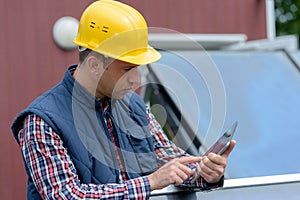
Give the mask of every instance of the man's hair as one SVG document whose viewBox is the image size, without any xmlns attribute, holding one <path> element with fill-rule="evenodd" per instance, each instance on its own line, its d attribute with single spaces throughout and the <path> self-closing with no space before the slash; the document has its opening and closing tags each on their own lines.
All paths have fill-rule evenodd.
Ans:
<svg viewBox="0 0 300 200">
<path fill-rule="evenodd" d="M 112 60 L 111 60 L 107 57 L 102 54 L 99 53 L 86 48 L 87 49 L 80 50 L 79 53 L 79 61 L 81 65 L 89 55 L 91 55 L 95 56 L 103 61 L 104 65 L 104 69 L 105 68 L 107 69 L 109 64 L 110 64 Z"/>
<path fill-rule="evenodd" d="M 93 50 L 88 49 L 84 49 L 86 50 L 79 51 L 79 60 L 80 64 L 84 62 L 84 61 L 92 51 Z"/>
</svg>

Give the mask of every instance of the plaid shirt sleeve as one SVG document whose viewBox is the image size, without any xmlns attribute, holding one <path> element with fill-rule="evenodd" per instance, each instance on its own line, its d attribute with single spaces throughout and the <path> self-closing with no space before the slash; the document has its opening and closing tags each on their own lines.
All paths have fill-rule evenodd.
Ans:
<svg viewBox="0 0 300 200">
<path fill-rule="evenodd" d="M 159 161 L 159 166 L 161 166 L 169 161 L 174 158 L 177 158 L 183 156 L 190 156 L 185 151 L 178 147 L 171 141 L 167 138 L 163 130 L 158 122 L 156 121 L 154 116 L 151 112 L 149 108 L 147 108 L 148 117 L 151 134 L 152 134 L 154 143 L 154 147 L 157 157 L 158 163 Z M 224 180 L 222 176 L 221 180 L 217 183 L 211 184 L 206 182 L 202 177 L 200 177 L 193 183 L 191 183 L 191 180 L 186 180 L 180 187 L 188 188 L 194 190 L 210 190 L 219 188 L 223 186 L 223 182 Z M 191 163 L 187 165 L 189 167 L 196 172 L 198 163 Z"/>
<path fill-rule="evenodd" d="M 68 153 L 67 149 L 63 146 L 63 142 L 60 138 L 43 119 L 36 115 L 31 114 L 26 117 L 24 124 L 24 128 L 20 131 L 19 136 L 20 145 L 25 162 L 36 187 L 43 199 L 108 199 L 148 199 L 150 195 L 150 186 L 148 178 L 145 176 L 125 181 L 120 183 L 108 184 L 102 184 L 98 185 L 94 184 L 81 184 L 74 165 Z"/>
</svg>

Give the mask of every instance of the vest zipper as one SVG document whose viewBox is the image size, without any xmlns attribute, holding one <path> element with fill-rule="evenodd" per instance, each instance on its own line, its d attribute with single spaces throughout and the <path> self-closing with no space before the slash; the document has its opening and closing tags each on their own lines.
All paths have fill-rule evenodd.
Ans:
<svg viewBox="0 0 300 200">
<path fill-rule="evenodd" d="M 115 153 L 114 147 L 113 145 L 109 145 L 111 154 L 115 156 L 112 156 L 113 161 L 114 165 L 114 170 L 116 175 L 117 183 L 121 182 L 120 181 L 119 179 L 120 173 L 119 165 L 118 164 L 116 152 Z M 108 138 L 110 138 L 111 143 L 112 141 L 112 140 L 108 129 L 104 119 L 107 116 L 105 116 L 107 113 L 102 112 L 102 117 L 100 117 L 101 122 L 103 126 L 105 133 Z"/>
<path fill-rule="evenodd" d="M 105 113 L 108 115 L 111 120 L 113 128 L 112 131 L 117 144 L 116 143 L 117 149 L 121 149 L 121 150 L 125 148 L 123 147 L 121 142 L 120 144 L 120 139 L 118 134 L 117 133 L 119 132 L 119 128 L 116 125 L 116 123 L 111 113 L 109 112 Z M 125 163 L 123 156 L 124 158 L 122 151 L 118 151 L 118 153 L 124 168 L 124 171 L 128 179 L 130 179 L 130 177 L 128 173 L 127 174 L 127 170 L 126 161 Z M 120 172 L 120 167 L 119 170 Z M 117 162 L 118 164 L 118 161 Z"/>
</svg>

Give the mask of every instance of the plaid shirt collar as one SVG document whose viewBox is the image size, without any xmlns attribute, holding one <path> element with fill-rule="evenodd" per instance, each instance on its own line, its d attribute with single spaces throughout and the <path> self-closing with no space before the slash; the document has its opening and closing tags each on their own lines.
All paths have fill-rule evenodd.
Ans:
<svg viewBox="0 0 300 200">
<path fill-rule="evenodd" d="M 105 113 L 110 111 L 111 109 L 111 99 L 108 97 L 103 97 L 103 98 L 99 100 L 98 98 L 98 100 L 100 103 L 100 110 L 101 110 Z"/>
</svg>

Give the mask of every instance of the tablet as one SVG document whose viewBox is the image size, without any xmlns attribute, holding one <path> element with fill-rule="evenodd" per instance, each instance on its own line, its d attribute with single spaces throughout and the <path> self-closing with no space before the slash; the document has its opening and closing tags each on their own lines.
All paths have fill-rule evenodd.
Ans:
<svg viewBox="0 0 300 200">
<path fill-rule="evenodd" d="M 237 121 L 235 122 L 234 122 L 232 126 L 224 133 L 223 134 L 208 150 L 203 156 L 207 156 L 210 152 L 215 153 L 220 155 L 225 152 L 228 148 L 232 139 L 234 133 L 237 127 L 238 123 Z M 197 176 L 192 179 L 191 182 L 192 183 L 194 183 L 200 176 L 201 175 L 197 173 Z"/>
<path fill-rule="evenodd" d="M 221 155 L 228 148 L 232 139 L 234 133 L 237 127 L 238 123 L 237 121 L 235 122 L 234 122 L 232 126 L 212 145 L 204 155 L 205 156 L 212 152 Z"/>
</svg>

